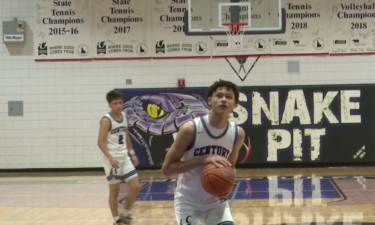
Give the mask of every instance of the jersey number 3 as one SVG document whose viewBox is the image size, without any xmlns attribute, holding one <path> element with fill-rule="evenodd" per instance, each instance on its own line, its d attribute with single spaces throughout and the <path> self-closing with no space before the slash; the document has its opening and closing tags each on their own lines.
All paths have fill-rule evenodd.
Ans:
<svg viewBox="0 0 375 225">
<path fill-rule="evenodd" d="M 119 135 L 119 144 L 124 144 L 123 139 L 123 135 Z"/>
</svg>

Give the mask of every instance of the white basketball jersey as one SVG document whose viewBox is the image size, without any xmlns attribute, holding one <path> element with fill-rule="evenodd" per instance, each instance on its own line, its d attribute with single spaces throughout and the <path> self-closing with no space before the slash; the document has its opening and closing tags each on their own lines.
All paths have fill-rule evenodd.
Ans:
<svg viewBox="0 0 375 225">
<path fill-rule="evenodd" d="M 213 155 L 219 155 L 228 158 L 234 147 L 237 138 L 238 128 L 236 124 L 232 122 L 228 122 L 227 127 L 220 133 L 217 132 L 218 130 L 209 125 L 208 119 L 208 115 L 194 119 L 192 122 L 194 126 L 194 137 L 191 145 L 180 160 L 184 161 L 191 160 L 202 156 Z M 201 172 L 205 165 L 202 165 L 179 175 L 175 192 L 175 200 L 178 202 L 186 202 L 199 205 L 204 205 L 216 203 L 220 201 L 218 197 L 211 195 L 204 190 L 201 184 Z M 217 133 L 216 137 L 211 133 Z"/>
<path fill-rule="evenodd" d="M 107 134 L 106 141 L 106 146 L 110 154 L 114 157 L 122 157 L 127 155 L 126 140 L 126 132 L 127 126 L 128 126 L 126 117 L 124 112 L 121 112 L 122 116 L 122 121 L 118 121 L 114 119 L 110 113 L 106 113 L 105 117 L 109 118 L 111 127 L 110 128 Z"/>
</svg>

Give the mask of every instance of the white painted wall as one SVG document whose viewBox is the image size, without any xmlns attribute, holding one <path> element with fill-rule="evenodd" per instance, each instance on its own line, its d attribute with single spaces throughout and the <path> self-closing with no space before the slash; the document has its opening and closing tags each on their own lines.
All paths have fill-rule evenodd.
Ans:
<svg viewBox="0 0 375 225">
<path fill-rule="evenodd" d="M 34 10 L 34 0 L 0 0 L 0 33 L 2 37 L 2 21 L 11 21 L 14 16 L 27 22 L 27 41 L 26 45 L 0 43 L 0 169 L 25 168 L 62 168 L 85 167 L 101 167 L 102 154 L 96 144 L 100 118 L 109 110 L 104 95 L 111 89 L 122 88 L 177 87 L 177 78 L 185 78 L 187 87 L 205 87 L 220 79 L 230 80 L 241 86 L 291 85 L 341 84 L 375 83 L 375 55 L 369 56 L 342 56 L 330 57 L 326 56 L 284 57 L 261 57 L 256 65 L 245 81 L 241 82 L 225 59 L 197 59 L 110 61 L 70 62 L 35 62 L 33 54 Z M 8 101 L 24 101 L 24 117 L 8 117 Z M 288 59 L 296 59 L 301 61 L 301 73 L 294 76 L 286 73 Z M 256 58 L 248 58 L 245 68 L 249 69 Z M 132 79 L 133 85 L 125 85 L 125 79 Z M 233 65 L 239 69 L 239 64 L 232 58 Z"/>
</svg>

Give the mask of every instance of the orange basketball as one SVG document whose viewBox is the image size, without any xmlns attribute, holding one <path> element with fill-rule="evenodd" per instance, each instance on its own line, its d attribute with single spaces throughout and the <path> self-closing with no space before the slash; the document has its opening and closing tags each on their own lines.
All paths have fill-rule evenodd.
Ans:
<svg viewBox="0 0 375 225">
<path fill-rule="evenodd" d="M 235 182 L 235 173 L 231 167 L 217 167 L 213 164 L 209 162 L 203 169 L 201 173 L 201 183 L 206 192 L 210 194 L 215 196 L 222 197 L 226 196 L 230 194 L 234 186 Z"/>
</svg>

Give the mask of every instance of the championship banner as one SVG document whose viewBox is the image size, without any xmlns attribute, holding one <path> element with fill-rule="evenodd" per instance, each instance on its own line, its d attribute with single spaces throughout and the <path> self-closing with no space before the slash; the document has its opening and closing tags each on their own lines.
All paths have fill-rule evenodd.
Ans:
<svg viewBox="0 0 375 225">
<path fill-rule="evenodd" d="M 322 54 L 329 54 L 329 47 L 327 42 L 326 13 L 326 8 L 329 3 L 325 0 L 316 0 L 312 1 L 308 0 L 283 0 L 283 7 L 286 11 L 286 30 L 284 34 L 271 35 L 271 54 L 276 56 L 278 55 L 301 54 L 311 55 Z"/>
<path fill-rule="evenodd" d="M 35 0 L 35 14 L 36 22 L 35 26 L 34 43 L 35 60 L 38 61 L 61 60 L 92 60 L 91 37 L 91 23 L 90 19 L 91 15 L 91 0 L 72 0 L 68 1 L 50 0 Z"/>
<path fill-rule="evenodd" d="M 269 40 L 269 35 L 243 35 L 243 46 L 239 48 L 228 47 L 228 35 L 219 35 L 217 36 L 212 36 L 212 56 L 215 57 L 238 56 L 265 55 L 269 55 L 271 51 Z M 270 6 L 267 1 L 260 1 L 256 4 L 252 4 L 250 8 L 247 6 L 241 6 L 239 18 L 239 23 L 249 23 L 249 17 L 251 17 L 251 27 L 268 27 L 272 16 Z M 229 7 L 223 7 L 222 10 L 223 10 L 221 15 L 222 23 L 231 23 L 231 16 Z"/>
<path fill-rule="evenodd" d="M 366 162 L 375 162 L 375 143 L 373 130 L 375 126 L 375 108 L 372 100 L 375 95 L 375 84 L 369 85 L 342 85 L 283 87 L 241 87 L 239 103 L 230 116 L 229 120 L 237 123 L 245 132 L 245 140 L 240 150 L 237 163 L 241 165 L 252 165 L 264 166 L 274 164 L 282 164 L 288 166 L 310 164 L 325 166 L 336 163 L 349 163 L 358 164 Z M 129 118 L 129 132 L 141 166 L 160 166 L 165 158 L 166 151 L 172 144 L 181 125 L 191 120 L 208 114 L 210 109 L 205 98 L 206 88 L 188 88 L 184 89 L 172 88 L 164 89 L 119 89 L 124 97 L 124 105 L 123 110 Z"/>
<path fill-rule="evenodd" d="M 150 5 L 148 0 L 93 0 L 94 21 L 93 24 L 94 36 L 93 40 L 94 58 L 99 59 L 107 59 L 111 58 L 120 59 L 134 59 L 151 58 L 152 53 L 150 48 L 151 32 L 150 33 L 149 15 Z"/>
<path fill-rule="evenodd" d="M 197 37 L 185 36 L 184 29 L 184 13 L 186 10 L 186 4 L 185 0 L 152 0 L 152 18 L 151 20 L 153 32 L 153 58 L 210 58 L 211 56 L 210 38 L 207 36 L 199 36 Z M 148 0 L 149 4 L 151 4 L 151 0 Z M 200 20 L 198 16 L 196 20 Z"/>
<path fill-rule="evenodd" d="M 330 0 L 329 4 L 331 15 L 330 28 L 331 48 L 331 55 L 356 54 L 375 54 L 375 0 Z"/>
<path fill-rule="evenodd" d="M 262 56 L 269 55 L 271 51 L 269 40 L 269 35 L 243 35 L 243 48 L 232 48 L 228 47 L 228 36 L 212 36 L 212 57 L 215 58 L 225 57 L 238 56 Z"/>
</svg>

